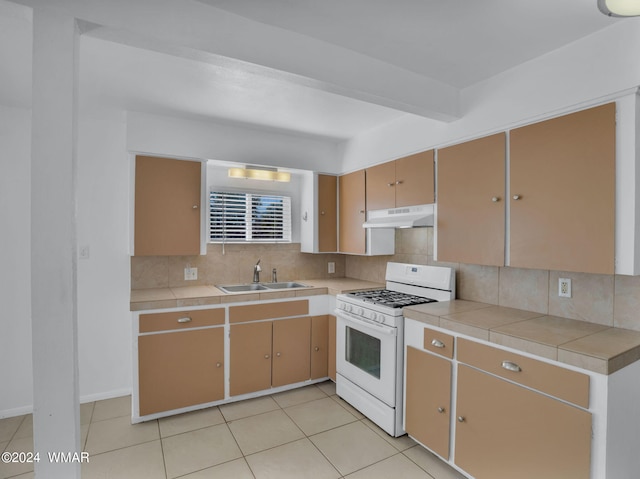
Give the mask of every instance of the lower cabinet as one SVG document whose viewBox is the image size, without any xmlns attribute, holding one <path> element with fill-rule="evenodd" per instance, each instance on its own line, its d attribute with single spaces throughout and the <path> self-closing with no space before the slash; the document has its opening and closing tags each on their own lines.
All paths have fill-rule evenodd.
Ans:
<svg viewBox="0 0 640 479">
<path fill-rule="evenodd" d="M 410 435 L 442 457 L 448 460 L 449 454 L 449 439 L 451 392 L 451 380 L 452 366 L 451 361 L 417 349 L 410 346 L 407 348 L 405 412 L 405 429 Z"/>
<path fill-rule="evenodd" d="M 310 357 L 311 317 L 304 317 L 272 321 L 232 324 L 230 330 L 230 395 L 235 396 L 302 381 L 310 379 Z"/>
<path fill-rule="evenodd" d="M 470 367 L 460 364 L 458 368 L 455 440 L 455 464 L 477 479 L 590 479 L 591 421 L 590 413 L 560 401 Z"/>
<path fill-rule="evenodd" d="M 311 318 L 311 379 L 316 379 L 323 378 L 328 376 L 329 337 L 329 315 L 323 315 L 321 316 L 315 316 Z"/>
<path fill-rule="evenodd" d="M 224 327 L 216 327 L 207 329 L 181 331 L 144 335 L 138 338 L 138 374 L 140 415 L 146 415 L 224 399 Z"/>
<path fill-rule="evenodd" d="M 335 383 L 336 379 L 336 335 L 336 331 L 337 321 L 336 316 L 332 315 L 328 315 L 328 375 Z"/>
</svg>

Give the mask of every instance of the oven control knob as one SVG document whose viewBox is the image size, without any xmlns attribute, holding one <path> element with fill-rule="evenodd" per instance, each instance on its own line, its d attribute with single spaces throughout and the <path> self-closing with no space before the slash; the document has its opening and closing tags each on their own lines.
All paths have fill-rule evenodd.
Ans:
<svg viewBox="0 0 640 479">
<path fill-rule="evenodd" d="M 378 317 L 376 313 L 374 312 L 372 313 L 371 314 L 371 320 L 376 321 L 377 321 Z"/>
<path fill-rule="evenodd" d="M 353 311 L 351 310 L 353 309 L 351 305 L 347 305 L 346 310 L 349 312 Z"/>
<path fill-rule="evenodd" d="M 360 316 L 364 316 L 364 312 L 363 308 L 359 308 L 357 312 L 358 315 Z"/>
</svg>

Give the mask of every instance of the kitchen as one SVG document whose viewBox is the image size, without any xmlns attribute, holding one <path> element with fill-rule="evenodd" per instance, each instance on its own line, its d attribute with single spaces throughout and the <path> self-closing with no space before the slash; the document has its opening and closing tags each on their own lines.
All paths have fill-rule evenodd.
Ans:
<svg viewBox="0 0 640 479">
<path fill-rule="evenodd" d="M 129 224 L 121 219 L 129 215 L 130 161 L 122 152 L 141 151 L 162 155 L 197 158 L 233 158 L 244 163 L 261 150 L 265 163 L 288 168 L 300 167 L 296 160 L 304 157 L 306 169 L 334 173 L 348 172 L 436 146 L 451 144 L 524 123 L 601 103 L 624 92 L 619 103 L 622 115 L 635 121 L 637 76 L 633 48 L 617 50 L 612 45 L 638 44 L 636 19 L 609 22 L 603 16 L 603 29 L 560 49 L 461 91 L 465 114 L 459 121 L 448 123 L 405 115 L 346 141 L 323 142 L 314 137 L 285 135 L 281 131 L 250 129 L 251 136 L 243 127 L 136 110 L 135 105 L 108 109 L 101 104 L 80 111 L 78 142 L 78 245 L 91 245 L 89 261 L 78 261 L 78 315 L 80 394 L 83 402 L 128 394 L 131 390 L 130 319 L 128 308 L 130 289 Z M 635 308 L 639 286 L 632 275 L 580 275 L 574 278 L 574 299 L 561 303 L 554 293 L 558 275 L 556 271 L 473 266 L 464 264 L 458 266 L 458 297 L 558 315 L 570 303 L 572 311 L 561 315 L 605 318 L 607 324 L 638 330 Z M 30 311 L 31 247 L 25 236 L 33 214 L 37 225 L 38 211 L 30 211 L 30 111 L 16 98 L 3 101 L 2 120 L 9 142 L 3 142 L 3 158 L 17 158 L 3 165 L 12 181 L 3 191 L 20 200 L 12 210 L 2 209 L 10 224 L 4 281 L 8 318 L 25 318 L 25 311 Z M 15 414 L 27 413 L 32 400 L 31 324 L 27 320 L 16 323 L 4 322 L 3 362 L 17 365 L 18 370 L 4 372 L 9 387 L 0 410 Z M 100 69 L 95 76 L 82 68 L 94 68 L 99 59 L 124 54 L 125 48 L 90 36 L 82 40 L 80 92 L 90 94 L 87 84 L 102 88 Z M 432 229 L 400 231 L 395 253 L 399 262 L 418 263 L 432 254 Z M 336 261 L 338 274 L 382 283 L 387 259 L 348 256 Z M 619 208 L 633 208 L 636 202 L 635 183 L 618 201 Z M 22 11 L 11 2 L 3 2 L 13 19 L 21 20 Z M 13 45 L 30 45 L 30 31 Z M 633 180 L 633 170 L 623 173 L 623 181 Z M 158 53 L 145 52 L 149 61 L 156 61 Z M 633 124 L 624 134 L 635 136 Z M 17 70 L 24 61 L 21 57 L 15 60 Z M 634 221 L 624 223 L 634 230 Z M 127 70 L 125 65 L 113 72 Z M 423 235 L 414 241 L 413 234 Z"/>
</svg>

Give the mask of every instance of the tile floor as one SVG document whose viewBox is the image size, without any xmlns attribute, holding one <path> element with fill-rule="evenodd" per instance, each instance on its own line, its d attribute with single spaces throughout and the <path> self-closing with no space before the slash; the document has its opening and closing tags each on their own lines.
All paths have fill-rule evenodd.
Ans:
<svg viewBox="0 0 640 479">
<path fill-rule="evenodd" d="M 81 426 L 83 450 L 89 452 L 89 463 L 82 466 L 82 479 L 170 479 L 174 478 L 197 479 L 229 478 L 238 479 L 334 478 L 371 479 L 395 477 L 405 479 L 464 479 L 461 475 L 406 436 L 393 439 L 335 394 L 335 385 L 331 381 L 286 392 L 134 425 L 130 423 L 131 409 L 130 396 L 81 405 Z M 0 451 L 31 451 L 33 446 L 31 415 L 0 420 Z M 0 462 L 0 478 L 34 478 L 31 465 L 4 464 Z"/>
</svg>

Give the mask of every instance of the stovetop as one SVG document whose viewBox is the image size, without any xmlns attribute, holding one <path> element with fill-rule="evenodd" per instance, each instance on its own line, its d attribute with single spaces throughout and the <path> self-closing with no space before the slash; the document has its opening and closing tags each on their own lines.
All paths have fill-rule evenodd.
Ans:
<svg viewBox="0 0 640 479">
<path fill-rule="evenodd" d="M 425 297 L 386 289 L 380 290 L 373 290 L 350 293 L 347 294 L 347 296 L 364 302 L 391 308 L 402 308 L 407 306 L 428 303 L 437 301 L 437 300 Z"/>
</svg>

